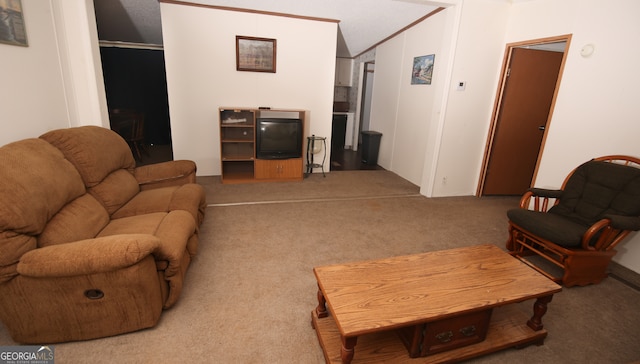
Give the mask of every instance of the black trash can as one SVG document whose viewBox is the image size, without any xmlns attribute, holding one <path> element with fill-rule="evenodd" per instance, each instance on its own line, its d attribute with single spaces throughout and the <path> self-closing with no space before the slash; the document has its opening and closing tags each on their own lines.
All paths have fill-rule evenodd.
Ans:
<svg viewBox="0 0 640 364">
<path fill-rule="evenodd" d="M 362 131 L 361 134 L 362 141 L 361 148 L 362 163 L 369 165 L 376 165 L 377 163 L 379 151 L 381 136 L 382 138 L 382 133 L 375 131 Z"/>
</svg>

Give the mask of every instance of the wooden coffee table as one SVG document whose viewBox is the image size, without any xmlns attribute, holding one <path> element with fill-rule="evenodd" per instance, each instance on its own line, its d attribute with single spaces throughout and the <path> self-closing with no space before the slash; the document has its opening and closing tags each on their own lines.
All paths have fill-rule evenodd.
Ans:
<svg viewBox="0 0 640 364">
<path fill-rule="evenodd" d="M 561 287 L 494 245 L 475 246 L 427 253 L 313 268 L 318 284 L 318 306 L 312 313 L 312 322 L 328 363 L 369 363 L 373 361 L 402 362 L 448 362 L 466 359 L 514 346 L 525 346 L 533 343 L 541 345 L 547 335 L 541 320 L 554 294 L 561 291 Z M 535 299 L 532 315 L 524 313 L 512 303 Z"/>
</svg>

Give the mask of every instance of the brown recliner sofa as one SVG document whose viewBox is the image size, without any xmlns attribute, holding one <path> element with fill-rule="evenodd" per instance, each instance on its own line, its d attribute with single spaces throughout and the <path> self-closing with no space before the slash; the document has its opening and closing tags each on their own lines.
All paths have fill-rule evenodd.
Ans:
<svg viewBox="0 0 640 364">
<path fill-rule="evenodd" d="M 126 142 L 113 131 L 95 125 L 51 131 L 37 138 L 22 140 L 0 147 L 0 318 L 16 342 L 38 344 L 90 339 L 120 334 L 154 326 L 158 321 L 163 309 L 171 307 L 179 298 L 188 266 L 197 249 L 199 227 L 203 219 L 206 205 L 203 187 L 195 183 L 196 164 L 191 161 L 174 161 L 138 167 Z"/>
</svg>

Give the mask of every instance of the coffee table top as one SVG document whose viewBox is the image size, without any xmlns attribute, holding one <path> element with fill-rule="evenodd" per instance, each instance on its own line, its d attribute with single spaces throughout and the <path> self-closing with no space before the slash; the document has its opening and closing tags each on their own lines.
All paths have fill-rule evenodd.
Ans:
<svg viewBox="0 0 640 364">
<path fill-rule="evenodd" d="M 561 291 L 560 286 L 494 245 L 487 244 L 475 246 L 374 260 L 313 268 L 317 281 L 341 334 L 348 337 L 443 319 L 464 313 L 469 313 L 549 295 Z"/>
</svg>

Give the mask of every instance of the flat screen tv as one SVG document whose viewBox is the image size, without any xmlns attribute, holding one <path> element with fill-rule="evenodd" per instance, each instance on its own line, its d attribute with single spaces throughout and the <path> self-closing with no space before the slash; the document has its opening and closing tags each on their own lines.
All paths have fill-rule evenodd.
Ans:
<svg viewBox="0 0 640 364">
<path fill-rule="evenodd" d="M 257 118 L 256 155 L 257 159 L 277 159 L 298 158 L 302 156 L 302 121 L 298 119 Z"/>
</svg>

